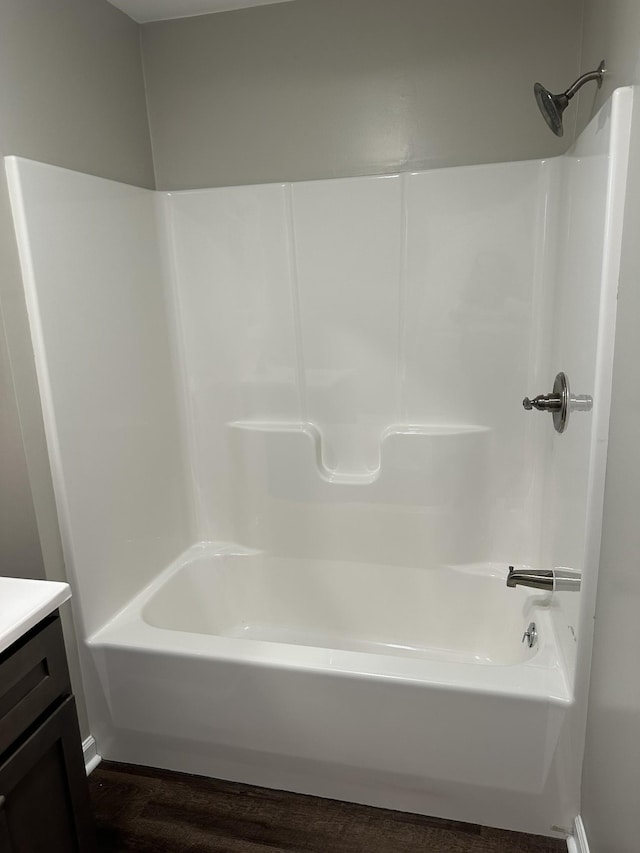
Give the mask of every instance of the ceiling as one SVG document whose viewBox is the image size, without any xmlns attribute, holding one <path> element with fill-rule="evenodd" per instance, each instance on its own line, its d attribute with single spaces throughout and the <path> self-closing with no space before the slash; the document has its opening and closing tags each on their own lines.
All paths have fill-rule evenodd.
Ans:
<svg viewBox="0 0 640 853">
<path fill-rule="evenodd" d="M 185 17 L 263 5 L 286 2 L 290 2 L 292 0 L 108 0 L 115 6 L 139 23 Z"/>
</svg>

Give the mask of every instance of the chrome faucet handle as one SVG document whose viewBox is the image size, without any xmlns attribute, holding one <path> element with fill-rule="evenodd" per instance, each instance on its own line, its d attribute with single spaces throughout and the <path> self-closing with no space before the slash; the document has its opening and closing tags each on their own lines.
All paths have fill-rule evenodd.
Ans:
<svg viewBox="0 0 640 853">
<path fill-rule="evenodd" d="M 592 396 L 582 395 L 575 396 L 571 394 L 568 378 L 565 373 L 561 372 L 556 375 L 552 393 L 548 394 L 540 394 L 532 399 L 525 397 L 523 401 L 523 408 L 529 411 L 533 409 L 552 413 L 554 428 L 560 433 L 564 432 L 568 424 L 569 416 L 572 411 L 591 411 L 593 404 Z"/>
<path fill-rule="evenodd" d="M 527 410 L 535 409 L 539 411 L 555 411 L 560 409 L 562 405 L 562 400 L 560 395 L 552 394 L 545 395 L 541 394 L 532 399 L 525 397 L 523 401 L 523 407 Z"/>
</svg>

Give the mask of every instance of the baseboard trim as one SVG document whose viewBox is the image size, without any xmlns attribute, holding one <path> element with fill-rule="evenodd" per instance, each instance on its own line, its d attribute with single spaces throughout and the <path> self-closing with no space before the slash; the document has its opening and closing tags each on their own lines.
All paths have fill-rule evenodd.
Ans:
<svg viewBox="0 0 640 853">
<path fill-rule="evenodd" d="M 567 839 L 567 849 L 568 853 L 590 853 L 590 850 L 584 825 L 581 816 L 577 816 L 574 822 L 574 828 L 573 835 Z M 102 756 L 97 753 L 97 746 L 93 736 L 89 736 L 82 742 L 83 753 L 87 777 L 91 774 L 101 762 Z"/>
<path fill-rule="evenodd" d="M 581 817 L 579 816 L 575 819 L 574 826 L 574 831 L 572 836 L 567 841 L 567 847 L 568 853 L 590 853 L 589 846 L 584 825 Z"/>
<path fill-rule="evenodd" d="M 91 735 L 83 741 L 82 746 L 86 772 L 87 776 L 91 774 L 101 762 L 102 758 L 97 752 L 97 748 L 95 740 Z"/>
</svg>

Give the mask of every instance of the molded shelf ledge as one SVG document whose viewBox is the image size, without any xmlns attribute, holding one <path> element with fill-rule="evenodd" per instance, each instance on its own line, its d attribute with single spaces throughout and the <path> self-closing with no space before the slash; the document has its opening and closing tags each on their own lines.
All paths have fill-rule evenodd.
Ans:
<svg viewBox="0 0 640 853">
<path fill-rule="evenodd" d="M 275 450 L 276 443 L 284 450 L 288 436 L 293 449 L 293 443 L 301 437 L 312 445 L 317 471 L 321 479 L 331 484 L 360 486 L 374 484 L 391 469 L 422 468 L 418 447 L 419 442 L 425 445 L 439 440 L 466 439 L 473 437 L 489 438 L 491 428 L 480 425 L 449 425 L 393 424 L 383 430 L 380 437 L 380 453 L 378 467 L 368 470 L 351 470 L 332 468 L 325 464 L 323 456 L 323 438 L 321 430 L 311 423 L 251 421 L 235 421 L 228 424 L 231 430 L 280 437 L 276 440 L 264 439 Z M 282 461 L 283 465 L 287 465 L 285 452 Z"/>
</svg>

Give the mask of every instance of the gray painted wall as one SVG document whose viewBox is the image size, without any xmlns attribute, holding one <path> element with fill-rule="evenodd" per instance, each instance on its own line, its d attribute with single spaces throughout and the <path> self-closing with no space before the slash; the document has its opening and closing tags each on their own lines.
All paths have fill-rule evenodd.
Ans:
<svg viewBox="0 0 640 853">
<path fill-rule="evenodd" d="M 566 137 L 558 141 L 541 121 L 531 92 L 536 78 L 562 88 L 578 75 L 583 0 L 536 0 L 535 4 L 503 0 L 298 0 L 296 2 L 143 25 L 142 42 L 157 185 L 161 190 L 382 173 L 433 166 L 539 158 L 561 153 L 572 141 L 576 110 L 570 113 Z"/>
<path fill-rule="evenodd" d="M 2 0 L 0 7 L 0 156 L 13 154 L 152 188 L 154 180 L 137 25 L 103 0 Z M 5 332 L 0 340 L 0 574 L 64 580 L 64 567 L 18 259 L 3 165 L 0 163 L 0 301 Z M 83 736 L 88 734 L 71 616 L 65 607 L 65 630 L 74 686 L 78 698 Z"/>
<path fill-rule="evenodd" d="M 30 487 L 14 390 L 13 379 L 10 368 L 4 328 L 0 324 L 0 574 L 28 578 L 44 578 L 44 569 Z"/>
<path fill-rule="evenodd" d="M 640 526 L 637 521 L 640 505 L 640 384 L 638 380 L 640 360 L 640 242 L 640 103 L 636 100 L 632 134 L 619 291 L 609 452 L 608 456 L 604 519 L 582 791 L 582 813 L 592 853 L 637 853 L 640 845 L 637 821 L 640 798 L 640 637 L 637 626 L 640 609 Z M 615 87 L 640 82 L 640 4 L 635 0 L 586 0 L 582 72 L 594 67 L 605 58 L 610 72 L 600 93 L 586 91 L 580 105 L 581 125 Z"/>
</svg>

